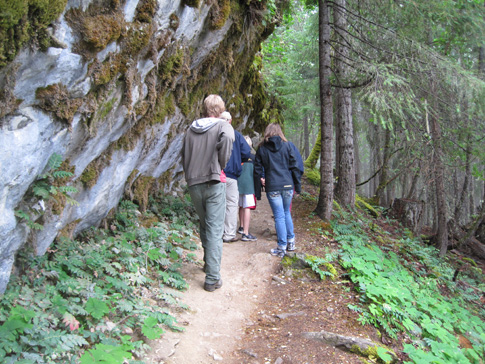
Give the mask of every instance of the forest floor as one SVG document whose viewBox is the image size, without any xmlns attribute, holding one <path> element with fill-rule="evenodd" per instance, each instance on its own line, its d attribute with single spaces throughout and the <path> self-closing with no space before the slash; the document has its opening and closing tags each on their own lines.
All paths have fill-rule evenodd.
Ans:
<svg viewBox="0 0 485 364">
<path fill-rule="evenodd" d="M 161 364 L 235 363 L 262 364 L 346 363 L 355 364 L 364 362 L 362 357 L 302 336 L 303 333 L 323 330 L 342 335 L 369 339 L 379 342 L 377 331 L 369 325 L 363 326 L 357 321 L 358 314 L 348 309 L 347 305 L 356 302 L 357 298 L 349 283 L 340 277 L 336 281 L 320 280 L 317 275 L 303 273 L 296 275 L 282 268 L 281 259 L 270 255 L 269 250 L 277 245 L 271 209 L 264 193 L 262 200 L 258 202 L 257 209 L 252 211 L 250 232 L 259 238 L 256 242 L 224 243 L 221 273 L 224 286 L 213 292 L 206 292 L 203 288 L 205 275 L 202 270 L 202 248 L 196 251 L 199 262 L 186 264 L 182 270 L 190 288 L 181 294 L 181 299 L 189 308 L 178 313 L 178 325 L 184 328 L 183 332 L 167 331 L 160 340 L 151 342 L 152 350 L 145 362 Z M 310 215 L 315 207 L 313 202 L 298 196 L 293 201 L 292 213 L 295 227 L 297 252 L 323 255 L 337 247 L 317 233 L 323 222 Z"/>
</svg>

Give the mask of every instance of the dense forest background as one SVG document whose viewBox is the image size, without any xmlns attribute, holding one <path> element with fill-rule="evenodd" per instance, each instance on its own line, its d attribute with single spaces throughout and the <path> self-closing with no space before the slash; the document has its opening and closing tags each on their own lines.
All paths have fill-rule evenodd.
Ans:
<svg viewBox="0 0 485 364">
<path fill-rule="evenodd" d="M 337 0 L 333 1 L 293 1 L 293 13 L 282 16 L 281 25 L 263 45 L 264 76 L 270 90 L 280 101 L 286 134 L 299 146 L 309 168 L 320 167 L 320 200 L 316 212 L 324 219 L 330 219 L 333 199 L 345 205 L 355 205 L 355 193 L 390 209 L 397 198 L 414 212 L 414 231 L 428 225 L 443 256 L 450 244 L 466 243 L 476 232 L 484 216 L 485 170 L 484 130 L 485 74 L 485 9 L 483 0 L 468 1 L 366 1 Z M 483 246 L 472 244 L 471 248 L 483 257 Z"/>
</svg>

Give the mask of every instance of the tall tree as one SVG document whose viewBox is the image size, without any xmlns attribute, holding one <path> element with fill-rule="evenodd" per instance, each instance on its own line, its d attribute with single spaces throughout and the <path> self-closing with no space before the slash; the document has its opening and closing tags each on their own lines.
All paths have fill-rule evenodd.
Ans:
<svg viewBox="0 0 485 364">
<path fill-rule="evenodd" d="M 352 108 L 352 94 L 348 84 L 347 75 L 347 67 L 346 60 L 349 56 L 345 30 L 347 29 L 346 8 L 347 0 L 336 0 L 333 13 L 336 30 L 335 32 L 337 40 L 335 63 L 336 65 L 336 83 L 338 86 L 336 94 L 336 103 L 337 107 L 336 114 L 336 176 L 337 182 L 335 192 L 336 199 L 342 204 L 348 206 L 353 207 L 355 203 L 356 185 L 355 174 L 354 147 Z"/>
<path fill-rule="evenodd" d="M 321 176 L 319 197 L 315 212 L 318 216 L 324 220 L 329 221 L 331 218 L 333 203 L 333 184 L 334 180 L 333 175 L 333 112 L 332 91 L 330 81 L 331 72 L 330 41 L 330 10 L 329 1 L 325 0 L 319 0 L 319 78 L 321 117 L 321 151 L 320 174 Z"/>
</svg>

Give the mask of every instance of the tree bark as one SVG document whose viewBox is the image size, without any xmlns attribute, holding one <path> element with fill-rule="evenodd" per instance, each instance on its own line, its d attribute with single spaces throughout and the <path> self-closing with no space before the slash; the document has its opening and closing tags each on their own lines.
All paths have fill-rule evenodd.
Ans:
<svg viewBox="0 0 485 364">
<path fill-rule="evenodd" d="M 391 216 L 396 219 L 400 221 L 404 226 L 410 228 L 415 235 L 418 235 L 420 232 L 422 224 L 422 219 L 424 208 L 424 202 L 415 200 L 405 199 L 395 199 L 391 207 Z"/>
<path fill-rule="evenodd" d="M 325 0 L 319 0 L 319 74 L 320 96 L 321 118 L 321 158 L 320 171 L 321 177 L 319 198 L 315 212 L 322 220 L 329 221 L 331 217 L 333 201 L 333 157 L 332 153 L 333 131 L 333 114 L 332 95 L 330 81 L 331 70 L 330 53 L 330 34 L 329 13 L 330 11 L 329 2 Z"/>
<path fill-rule="evenodd" d="M 351 90 L 346 88 L 339 88 L 336 95 L 337 113 L 337 121 L 336 125 L 338 132 L 337 152 L 336 161 L 338 161 L 337 169 L 337 183 L 335 193 L 336 198 L 342 205 L 353 207 L 355 203 L 356 182 L 355 177 L 354 144 L 353 127 Z M 334 20 L 337 29 L 347 29 L 347 22 L 345 10 L 347 4 L 346 0 L 335 0 L 337 7 L 333 10 Z M 337 77 L 341 81 L 345 81 L 347 77 L 347 67 L 343 61 L 338 57 L 336 61 Z M 337 53 L 341 54 L 345 59 L 350 53 L 343 35 L 337 30 L 337 36 L 340 40 L 337 49 Z"/>
<path fill-rule="evenodd" d="M 448 217 L 446 205 L 444 181 L 444 174 L 443 153 L 441 144 L 442 140 L 441 129 L 437 117 L 433 114 L 431 114 L 430 119 L 432 139 L 433 141 L 433 158 L 434 166 L 435 188 L 437 212 L 437 232 L 436 236 L 437 240 L 437 245 L 440 257 L 444 257 L 446 254 L 448 246 L 448 234 L 447 223 Z"/>
<path fill-rule="evenodd" d="M 461 213 L 464 209 L 466 202 L 466 198 L 469 193 L 470 182 L 471 176 L 471 144 L 469 141 L 467 144 L 466 153 L 465 170 L 465 174 L 463 184 L 461 191 L 459 200 L 455 206 L 454 217 L 455 222 L 458 224 L 460 223 Z"/>
<path fill-rule="evenodd" d="M 377 203 L 380 204 L 383 202 L 384 193 L 385 189 L 388 184 L 388 176 L 390 156 L 390 152 L 391 132 L 389 129 L 386 129 L 385 134 L 385 140 L 383 150 L 383 161 L 379 179 L 379 184 L 376 190 L 375 195 L 377 199 Z"/>
<path fill-rule="evenodd" d="M 419 168 L 418 168 L 415 173 L 412 180 L 411 186 L 407 195 L 407 198 L 410 199 L 414 199 L 416 198 L 416 194 L 417 186 L 420 174 L 419 172 Z"/>
<path fill-rule="evenodd" d="M 303 120 L 303 124 L 304 142 L 304 158 L 307 159 L 310 154 L 310 141 L 309 122 L 309 117 L 307 116 L 305 116 Z"/>
</svg>

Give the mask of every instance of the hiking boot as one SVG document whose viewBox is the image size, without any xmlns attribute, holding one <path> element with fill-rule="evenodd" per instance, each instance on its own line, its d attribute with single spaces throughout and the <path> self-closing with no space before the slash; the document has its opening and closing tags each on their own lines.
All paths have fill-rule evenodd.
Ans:
<svg viewBox="0 0 485 364">
<path fill-rule="evenodd" d="M 288 242 L 287 245 L 287 251 L 295 251 L 296 249 L 295 242 Z"/>
<path fill-rule="evenodd" d="M 257 239 L 256 237 L 249 233 L 247 234 L 242 234 L 242 236 L 241 240 L 244 241 L 256 241 Z"/>
<path fill-rule="evenodd" d="M 231 243 L 239 241 L 239 238 L 237 237 L 233 237 L 235 238 L 227 239 L 223 239 L 223 242 L 226 243 Z"/>
<path fill-rule="evenodd" d="M 277 249 L 271 249 L 270 252 L 271 255 L 276 256 L 283 258 L 285 255 L 285 251 L 279 248 L 275 248 Z"/>
<path fill-rule="evenodd" d="M 238 228 L 237 233 L 239 234 L 243 234 L 244 232 L 244 230 L 242 226 Z"/>
<path fill-rule="evenodd" d="M 219 279 L 219 281 L 213 284 L 205 283 L 204 284 L 204 290 L 211 292 L 216 291 L 214 290 L 218 289 L 222 287 L 222 279 Z"/>
</svg>

